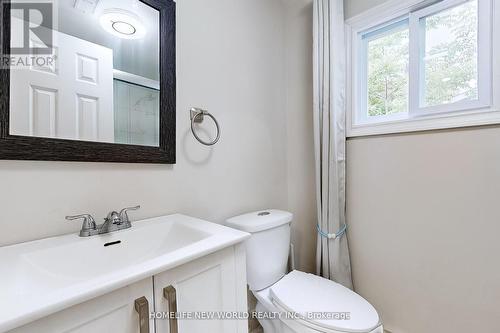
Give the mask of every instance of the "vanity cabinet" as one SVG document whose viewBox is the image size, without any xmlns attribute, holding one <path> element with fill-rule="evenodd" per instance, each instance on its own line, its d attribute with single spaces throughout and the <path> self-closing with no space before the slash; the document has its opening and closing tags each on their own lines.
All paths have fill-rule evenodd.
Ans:
<svg viewBox="0 0 500 333">
<path fill-rule="evenodd" d="M 179 316 L 185 316 L 187 320 L 178 320 L 172 319 L 156 320 L 156 329 L 158 333 L 195 333 L 199 332 L 208 333 L 231 333 L 247 331 L 247 321 L 235 318 L 236 312 L 246 311 L 246 278 L 241 276 L 245 271 L 244 253 L 231 253 L 242 250 L 237 247 L 227 249 L 184 265 L 164 273 L 154 276 L 155 310 L 160 313 L 177 312 Z M 226 316 L 225 320 L 220 318 L 216 316 Z M 233 318 L 227 318 L 229 314 Z"/>
<path fill-rule="evenodd" d="M 10 333 L 107 333 L 113 332 L 129 333 L 248 333 L 247 320 L 207 318 L 209 316 L 230 313 L 244 313 L 247 309 L 245 253 L 242 245 L 238 244 L 178 266 L 110 293 L 71 307 L 11 331 Z M 160 314 L 175 311 L 181 316 L 192 315 L 194 319 L 190 318 L 186 320 L 164 317 Z M 140 318 L 140 302 L 147 307 L 142 314 L 149 326 L 149 330 L 145 329 L 144 321 L 141 331 Z M 149 314 L 157 312 L 156 319 L 149 319 Z M 204 316 L 197 319 L 193 316 Z"/>
<path fill-rule="evenodd" d="M 139 316 L 135 309 L 135 301 L 145 296 L 148 302 L 149 311 L 154 311 L 153 296 L 153 284 L 151 278 L 149 278 L 83 303 L 71 307 L 67 309 L 8 332 L 10 333 L 105 333 L 117 332 L 124 333 L 147 333 L 139 331 Z M 154 325 L 149 324 L 149 333 L 154 333 Z"/>
</svg>

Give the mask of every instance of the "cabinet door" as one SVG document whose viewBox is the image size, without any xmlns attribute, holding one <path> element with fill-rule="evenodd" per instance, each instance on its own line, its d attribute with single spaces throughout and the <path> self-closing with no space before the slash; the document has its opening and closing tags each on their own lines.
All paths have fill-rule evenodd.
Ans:
<svg viewBox="0 0 500 333">
<path fill-rule="evenodd" d="M 176 323 L 167 319 L 156 319 L 156 333 L 244 333 L 248 332 L 246 320 L 224 319 L 216 317 L 231 312 L 245 313 L 246 309 L 246 281 L 245 258 L 244 250 L 239 245 L 218 252 L 158 275 L 154 277 L 155 295 L 155 311 L 160 312 L 171 312 L 176 309 L 169 308 L 169 302 L 177 307 L 178 314 L 182 316 L 189 314 L 194 317 L 190 319 L 178 319 Z M 216 316 L 211 319 L 200 319 L 197 315 Z"/>
<path fill-rule="evenodd" d="M 109 333 L 140 333 L 140 327 L 139 316 L 135 306 L 135 300 L 145 297 L 147 299 L 149 307 L 146 314 L 153 311 L 153 290 L 152 279 L 149 278 L 94 299 L 74 306 L 9 332 L 10 333 Z M 149 333 L 154 333 L 154 320 L 149 320 L 149 316 L 145 318 L 149 325 Z"/>
</svg>

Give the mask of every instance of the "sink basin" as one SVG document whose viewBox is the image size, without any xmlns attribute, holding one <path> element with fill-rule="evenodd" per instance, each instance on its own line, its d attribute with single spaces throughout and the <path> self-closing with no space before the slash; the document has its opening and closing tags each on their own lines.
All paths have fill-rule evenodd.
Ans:
<svg viewBox="0 0 500 333">
<path fill-rule="evenodd" d="M 67 235 L 0 248 L 0 333 L 48 315 L 68 307 L 107 293 L 174 267 L 245 240 L 249 235 L 245 233 L 216 224 L 179 214 L 145 220 L 134 223 L 132 228 L 108 234 L 85 238 L 81 238 L 76 235 Z"/>
<path fill-rule="evenodd" d="M 84 280 L 99 275 L 113 272 L 127 267 L 182 248 L 207 238 L 211 235 L 206 232 L 181 223 L 172 223 L 152 224 L 137 228 L 132 232 L 123 232 L 81 241 L 75 241 L 71 239 L 61 244 L 51 244 L 46 247 L 28 252 L 21 255 L 21 260 L 38 275 L 50 277 L 56 276 L 60 279 L 67 280 L 72 284 L 72 280 Z"/>
</svg>

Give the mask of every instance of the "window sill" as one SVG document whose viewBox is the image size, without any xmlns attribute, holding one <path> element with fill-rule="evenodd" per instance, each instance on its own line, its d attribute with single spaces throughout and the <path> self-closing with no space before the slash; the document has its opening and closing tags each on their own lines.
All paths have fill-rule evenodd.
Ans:
<svg viewBox="0 0 500 333">
<path fill-rule="evenodd" d="M 358 125 L 350 124 L 348 119 L 347 133 L 347 137 L 356 137 L 399 133 L 425 131 L 444 129 L 479 126 L 495 124 L 500 124 L 500 110 L 483 110 L 474 112 L 458 113 L 411 118 L 382 122 L 363 124 Z"/>
</svg>

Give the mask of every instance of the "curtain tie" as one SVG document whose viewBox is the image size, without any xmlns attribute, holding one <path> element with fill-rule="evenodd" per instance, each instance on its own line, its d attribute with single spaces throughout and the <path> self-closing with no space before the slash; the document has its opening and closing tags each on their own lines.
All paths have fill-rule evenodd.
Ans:
<svg viewBox="0 0 500 333">
<path fill-rule="evenodd" d="M 344 225 L 335 233 L 329 234 L 325 232 L 322 230 L 321 229 L 319 224 L 317 224 L 317 230 L 319 234 L 323 237 L 330 239 L 336 239 L 342 237 L 346 232 L 347 226 L 344 222 Z"/>
</svg>

